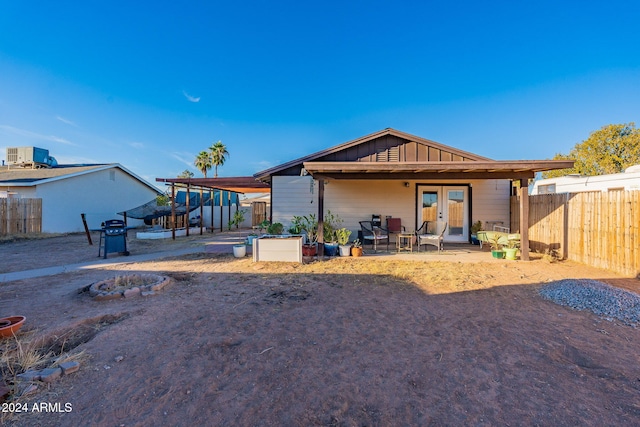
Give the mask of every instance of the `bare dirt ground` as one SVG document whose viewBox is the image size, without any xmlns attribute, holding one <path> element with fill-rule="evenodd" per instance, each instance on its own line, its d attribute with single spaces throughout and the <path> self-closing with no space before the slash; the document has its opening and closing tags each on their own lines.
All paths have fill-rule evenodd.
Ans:
<svg viewBox="0 0 640 427">
<path fill-rule="evenodd" d="M 639 281 L 570 262 L 549 263 L 536 256 L 533 261 L 465 262 L 422 261 L 418 256 L 408 261 L 385 257 L 340 258 L 311 264 L 253 263 L 249 258 L 237 259 L 229 253 L 208 252 L 61 274 L 0 284 L 0 316 L 25 315 L 28 321 L 18 336 L 41 336 L 64 345 L 69 352 L 84 352 L 81 369 L 19 400 L 28 405 L 41 402 L 71 404 L 70 412 L 1 414 L 6 425 L 35 426 L 262 425 L 266 426 L 313 425 L 637 425 L 640 418 L 640 330 L 602 319 L 588 312 L 574 311 L 542 299 L 537 292 L 544 283 L 565 278 L 590 278 L 639 292 Z M 1 273 L 96 259 L 97 246 L 88 246 L 84 234 L 0 244 Z M 83 290 L 88 284 L 118 275 L 144 272 L 168 275 L 175 281 L 154 296 L 96 302 Z M 181 241 L 130 241 L 131 252 L 140 253 L 197 245 L 202 237 L 195 236 Z"/>
</svg>

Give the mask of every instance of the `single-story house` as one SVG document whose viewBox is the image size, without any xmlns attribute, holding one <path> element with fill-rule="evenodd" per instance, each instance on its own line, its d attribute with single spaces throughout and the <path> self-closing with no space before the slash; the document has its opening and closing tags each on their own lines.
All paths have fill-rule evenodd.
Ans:
<svg viewBox="0 0 640 427">
<path fill-rule="evenodd" d="M 101 223 L 109 219 L 123 219 L 117 213 L 148 202 L 161 194 L 160 190 L 117 163 L 111 164 L 77 165 L 60 165 L 49 168 L 36 169 L 13 166 L 3 166 L 0 170 L 0 197 L 33 198 L 42 198 L 42 232 L 75 232 L 84 231 L 81 214 L 85 213 L 89 229 L 100 228 Z M 143 225 L 142 220 L 128 220 L 128 226 Z"/>
<path fill-rule="evenodd" d="M 635 165 L 628 168 L 622 173 L 599 175 L 595 176 L 571 175 L 560 177 L 536 180 L 532 189 L 531 195 L 562 193 L 591 192 L 627 191 L 640 190 L 640 165 Z"/>
<path fill-rule="evenodd" d="M 521 213 L 528 215 L 527 183 L 537 172 L 572 167 L 574 162 L 565 160 L 532 160 L 498 161 L 388 128 L 254 174 L 255 179 L 270 184 L 272 222 L 281 222 L 287 227 L 293 217 L 315 213 L 321 221 L 327 210 L 343 219 L 343 226 L 355 233 L 360 229 L 359 221 L 371 220 L 373 215 L 381 216 L 383 226 L 385 217 L 399 218 L 407 230 L 415 230 L 425 220 L 441 220 L 449 223 L 444 242 L 470 242 L 470 224 L 479 220 L 484 223 L 509 225 L 510 221 L 510 197 L 513 191 L 512 182 L 518 180 L 521 184 Z M 523 245 L 528 246 L 527 231 L 521 231 Z M 521 218 L 521 222 L 527 223 L 529 217 Z"/>
</svg>

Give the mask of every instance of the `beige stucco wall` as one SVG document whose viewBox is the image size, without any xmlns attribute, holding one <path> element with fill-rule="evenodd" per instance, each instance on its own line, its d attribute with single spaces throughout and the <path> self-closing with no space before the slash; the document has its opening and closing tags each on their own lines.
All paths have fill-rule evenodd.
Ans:
<svg viewBox="0 0 640 427">
<path fill-rule="evenodd" d="M 430 185 L 451 184 L 462 185 L 471 184 L 472 200 L 472 214 L 471 223 L 478 221 L 502 221 L 508 225 L 510 216 L 509 194 L 510 180 L 472 180 L 468 181 L 450 180 L 429 181 L 419 180 L 410 181 L 404 180 L 332 180 L 325 183 L 325 197 L 324 208 L 341 217 L 344 221 L 343 226 L 355 233 L 360 229 L 359 221 L 370 220 L 372 214 L 380 214 L 383 220 L 386 216 L 399 217 L 406 228 L 412 231 L 416 226 L 416 185 Z M 310 176 L 297 177 L 281 176 L 274 176 L 272 183 L 272 204 L 273 222 L 280 222 L 288 226 L 293 215 L 307 215 L 318 211 L 317 204 L 318 186 L 315 182 L 313 194 L 310 189 L 312 180 Z M 405 186 L 404 182 L 409 182 L 409 187 Z"/>
</svg>

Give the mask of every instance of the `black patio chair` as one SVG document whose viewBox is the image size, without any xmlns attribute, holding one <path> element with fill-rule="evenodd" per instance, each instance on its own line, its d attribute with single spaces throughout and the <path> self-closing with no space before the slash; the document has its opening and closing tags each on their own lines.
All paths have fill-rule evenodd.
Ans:
<svg viewBox="0 0 640 427">
<path fill-rule="evenodd" d="M 370 241 L 372 245 L 374 252 L 377 252 L 377 248 L 378 242 L 386 240 L 387 250 L 389 246 L 389 234 L 388 230 L 382 227 L 374 225 L 372 221 L 360 221 L 359 223 L 361 227 L 362 239 L 362 243 L 366 245 L 366 241 Z"/>
</svg>

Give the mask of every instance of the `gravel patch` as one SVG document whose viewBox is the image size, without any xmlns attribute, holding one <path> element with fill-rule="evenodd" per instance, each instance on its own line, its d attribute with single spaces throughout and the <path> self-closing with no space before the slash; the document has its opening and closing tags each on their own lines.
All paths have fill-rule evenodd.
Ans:
<svg viewBox="0 0 640 427">
<path fill-rule="evenodd" d="M 543 286 L 540 291 L 541 296 L 558 304 L 578 310 L 588 310 L 609 321 L 618 320 L 627 325 L 637 327 L 640 322 L 640 295 L 608 285 L 599 281 L 586 279 L 565 279 Z"/>
</svg>

